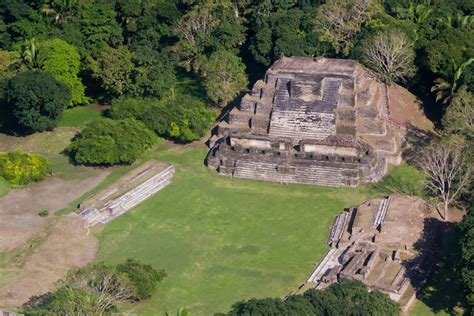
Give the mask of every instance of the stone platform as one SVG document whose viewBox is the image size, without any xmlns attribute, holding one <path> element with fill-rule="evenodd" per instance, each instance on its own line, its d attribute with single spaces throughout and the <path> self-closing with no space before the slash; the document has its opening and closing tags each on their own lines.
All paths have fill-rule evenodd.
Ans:
<svg viewBox="0 0 474 316">
<path fill-rule="evenodd" d="M 175 170 L 173 166 L 154 160 L 150 160 L 126 174 L 113 184 L 95 194 L 83 202 L 80 206 L 77 212 L 85 221 L 87 226 L 91 227 L 99 223 L 104 224 L 121 215 L 153 195 L 165 187 L 170 183 Z"/>
<path fill-rule="evenodd" d="M 386 174 L 388 163 L 397 164 L 401 162 L 404 129 L 391 123 L 388 110 L 389 98 L 387 85 L 381 83 L 368 71 L 354 60 L 300 57 L 283 57 L 268 70 L 264 79 L 256 82 L 251 92 L 243 97 L 239 106 L 233 109 L 219 125 L 209 143 L 211 148 L 206 159 L 207 164 L 221 173 L 239 178 L 247 178 L 279 182 L 313 184 L 332 186 L 351 186 L 378 181 Z"/>
</svg>

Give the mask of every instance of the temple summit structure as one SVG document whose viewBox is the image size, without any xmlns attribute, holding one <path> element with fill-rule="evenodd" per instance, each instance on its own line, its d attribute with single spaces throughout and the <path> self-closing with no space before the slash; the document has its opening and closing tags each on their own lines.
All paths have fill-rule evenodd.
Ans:
<svg viewBox="0 0 474 316">
<path fill-rule="evenodd" d="M 430 129 L 430 123 L 424 116 L 415 97 L 406 90 L 394 84 L 389 86 L 377 80 L 372 73 L 354 60 L 304 57 L 282 57 L 266 73 L 264 79 L 256 82 L 251 92 L 243 97 L 239 106 L 233 109 L 217 127 L 209 142 L 211 148 L 206 159 L 207 165 L 216 169 L 219 173 L 239 178 L 257 179 L 285 183 L 298 183 L 334 186 L 351 186 L 378 181 L 386 174 L 388 164 L 399 164 L 406 131 L 408 124 L 423 129 Z"/>
</svg>

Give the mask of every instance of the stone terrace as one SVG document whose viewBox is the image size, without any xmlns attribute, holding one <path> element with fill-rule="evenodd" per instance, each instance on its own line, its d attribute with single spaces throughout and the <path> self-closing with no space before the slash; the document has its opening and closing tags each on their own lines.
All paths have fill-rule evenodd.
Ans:
<svg viewBox="0 0 474 316">
<path fill-rule="evenodd" d="M 401 151 L 403 137 L 401 129 L 390 124 L 388 117 L 386 87 L 355 61 L 323 58 L 296 57 L 284 58 L 275 63 L 267 72 L 264 79 L 256 82 L 251 92 L 243 97 L 239 106 L 231 111 L 223 122 L 218 125 L 217 132 L 210 140 L 211 149 L 206 160 L 208 165 L 217 169 L 220 173 L 237 177 L 289 183 L 315 184 L 333 186 L 354 186 L 364 183 L 377 181 L 385 175 L 388 163 L 397 164 L 401 162 Z"/>
</svg>

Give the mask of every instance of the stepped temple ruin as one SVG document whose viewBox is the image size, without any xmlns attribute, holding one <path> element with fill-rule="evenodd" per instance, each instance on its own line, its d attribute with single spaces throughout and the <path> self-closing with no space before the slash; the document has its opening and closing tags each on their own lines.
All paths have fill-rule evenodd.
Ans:
<svg viewBox="0 0 474 316">
<path fill-rule="evenodd" d="M 301 57 L 283 57 L 266 72 L 264 80 L 257 81 L 251 92 L 243 97 L 239 106 L 233 109 L 217 127 L 216 132 L 209 142 L 211 148 L 206 159 L 207 165 L 216 169 L 220 173 L 239 178 L 247 178 L 289 183 L 298 183 L 334 186 L 354 186 L 364 183 L 379 181 L 386 173 L 388 164 L 399 164 L 401 160 L 401 151 L 404 141 L 405 127 L 407 123 L 423 128 L 430 123 L 423 115 L 411 94 L 397 85 L 388 86 L 378 81 L 369 71 L 353 60 Z"/>
<path fill-rule="evenodd" d="M 414 300 L 416 295 L 416 289 L 423 283 L 436 260 L 437 248 L 436 238 L 442 234 L 442 222 L 434 207 L 430 205 L 420 198 L 402 195 L 396 195 L 379 199 L 369 200 L 358 207 L 347 210 L 337 217 L 330 232 L 328 243 L 331 247 L 325 258 L 320 263 L 300 290 L 312 287 L 323 288 L 342 279 L 348 279 L 359 280 L 371 289 L 377 289 L 388 294 L 391 298 L 399 302 L 405 311 Z"/>
<path fill-rule="evenodd" d="M 95 194 L 80 204 L 78 211 L 79 215 L 85 220 L 87 226 L 91 227 L 99 223 L 104 224 L 121 215 L 153 195 L 165 187 L 170 183 L 175 170 L 173 166 L 154 160 L 150 160 L 126 174 L 113 184 Z"/>
</svg>

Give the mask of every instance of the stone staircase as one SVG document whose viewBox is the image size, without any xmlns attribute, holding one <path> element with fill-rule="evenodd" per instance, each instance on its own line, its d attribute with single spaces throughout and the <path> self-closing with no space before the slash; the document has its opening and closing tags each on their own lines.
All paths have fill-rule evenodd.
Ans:
<svg viewBox="0 0 474 316">
<path fill-rule="evenodd" d="M 338 96 L 338 90 L 341 84 L 340 80 L 328 80 L 324 84 L 322 100 L 306 101 L 295 98 L 291 98 L 289 89 L 290 79 L 280 79 L 277 83 L 274 99 L 274 107 L 271 116 L 269 135 L 275 137 L 279 137 L 301 139 L 324 139 L 335 133 L 335 120 L 334 109 L 336 105 Z"/>
<path fill-rule="evenodd" d="M 334 114 L 314 114 L 316 115 L 307 114 L 304 109 L 294 109 L 296 110 L 282 112 L 277 110 L 272 113 L 272 117 L 270 125 L 270 130 L 269 135 L 277 138 L 281 137 L 285 138 L 306 139 L 316 139 L 320 140 L 325 139 L 335 133 L 335 126 L 333 123 L 335 118 Z M 319 120 L 319 125 L 314 123 Z"/>
<path fill-rule="evenodd" d="M 347 169 L 331 166 L 327 166 L 317 162 L 312 162 L 312 164 L 305 166 L 286 166 L 293 171 L 287 173 L 279 171 L 278 163 L 273 163 L 257 161 L 243 160 L 237 160 L 234 171 L 233 176 L 237 178 L 255 179 L 269 181 L 284 183 L 295 183 L 314 184 L 326 186 L 337 186 L 346 185 L 353 186 L 357 185 L 358 177 L 349 177 L 343 172 L 354 173 L 354 169 L 347 168 Z"/>
<path fill-rule="evenodd" d="M 91 227 L 99 223 L 104 224 L 121 215 L 142 202 L 167 186 L 171 181 L 171 179 L 175 171 L 174 166 L 168 166 L 168 167 L 146 181 L 117 198 L 107 202 L 101 207 L 99 209 L 95 208 L 87 208 L 78 214 L 86 221 L 86 226 Z"/>
</svg>

